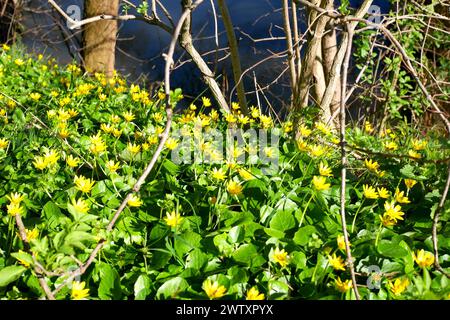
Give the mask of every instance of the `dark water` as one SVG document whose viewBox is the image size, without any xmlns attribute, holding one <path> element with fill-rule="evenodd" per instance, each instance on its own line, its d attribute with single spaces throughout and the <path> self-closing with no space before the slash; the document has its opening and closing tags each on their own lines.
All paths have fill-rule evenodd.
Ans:
<svg viewBox="0 0 450 320">
<path fill-rule="evenodd" d="M 257 39 L 284 36 L 280 0 L 227 0 L 239 42 L 240 56 L 244 70 L 252 66 L 257 62 L 275 53 L 285 50 L 285 40 L 281 39 L 276 40 L 255 42 L 250 38 Z M 116 62 L 116 68 L 122 73 L 128 76 L 130 81 L 136 81 L 143 78 L 153 81 L 161 81 L 163 77 L 164 61 L 160 55 L 166 51 L 171 36 L 157 27 L 138 21 L 128 21 L 120 24 Z M 215 33 L 214 18 L 211 1 L 206 0 L 193 14 L 193 33 L 197 49 L 202 53 L 211 52 L 205 58 L 220 77 L 219 82 L 227 89 L 234 87 L 228 58 L 219 63 L 215 62 L 224 57 L 224 52 L 215 49 L 226 47 L 227 41 L 223 25 L 218 18 L 218 48 L 215 43 Z M 27 14 L 26 21 L 27 27 L 35 33 L 25 33 L 24 41 L 29 49 L 54 55 L 62 64 L 72 61 L 66 45 L 60 42 L 62 35 L 58 28 L 51 32 L 52 21 L 44 13 L 36 12 Z M 269 102 L 278 110 L 289 95 L 289 80 L 287 74 L 281 75 L 285 67 L 285 57 L 269 60 L 248 72 L 245 78 L 246 91 L 255 90 L 255 81 L 262 87 L 272 84 L 267 90 Z M 174 71 L 171 82 L 174 87 L 181 87 L 187 96 L 198 96 L 206 87 L 201 80 L 199 72 L 192 63 L 185 63 Z M 176 22 L 180 14 L 180 1 L 162 0 Z M 64 0 L 58 2 L 65 11 L 71 5 L 82 6 L 83 0 Z M 389 9 L 389 0 L 381 0 L 373 2 L 380 7 L 381 13 L 386 13 Z M 42 0 L 32 0 L 31 8 L 48 9 L 47 2 Z M 185 61 L 189 58 L 180 49 L 174 58 Z M 300 10 L 299 15 L 301 29 L 304 29 L 304 11 Z M 351 0 L 351 6 L 358 7 L 363 0 Z M 256 94 L 249 94 L 250 102 L 256 103 Z M 260 102 L 268 104 L 264 97 L 260 95 Z M 160 18 L 164 16 L 162 12 L 158 11 Z M 134 4 L 141 2 L 134 0 Z M 219 13 L 217 6 L 215 11 Z"/>
</svg>

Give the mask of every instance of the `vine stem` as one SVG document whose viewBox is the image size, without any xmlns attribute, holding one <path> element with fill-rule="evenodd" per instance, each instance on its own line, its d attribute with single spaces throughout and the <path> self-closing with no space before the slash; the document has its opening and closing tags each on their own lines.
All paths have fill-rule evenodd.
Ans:
<svg viewBox="0 0 450 320">
<path fill-rule="evenodd" d="M 298 228 L 300 228 L 303 222 L 306 212 L 307 209 L 314 196 L 314 193 L 312 193 L 306 205 L 304 210 L 303 210 L 301 218 L 299 224 Z"/>
</svg>

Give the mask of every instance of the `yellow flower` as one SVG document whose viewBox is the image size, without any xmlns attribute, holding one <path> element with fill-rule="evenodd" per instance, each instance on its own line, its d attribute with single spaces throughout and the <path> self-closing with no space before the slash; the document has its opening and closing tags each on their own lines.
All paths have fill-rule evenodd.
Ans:
<svg viewBox="0 0 450 320">
<path fill-rule="evenodd" d="M 238 119 L 239 123 L 243 124 L 244 125 L 248 124 L 250 122 L 250 118 L 247 116 L 245 116 L 241 114 L 241 115 L 238 116 Z"/>
<path fill-rule="evenodd" d="M 166 94 L 164 92 L 160 91 L 158 93 L 158 99 L 160 100 L 164 100 L 166 96 Z"/>
<path fill-rule="evenodd" d="M 173 150 L 177 147 L 179 143 L 178 143 L 177 139 L 173 138 L 168 138 L 165 144 L 165 145 L 169 150 Z"/>
<path fill-rule="evenodd" d="M 416 180 L 412 179 L 404 179 L 404 182 L 407 188 L 409 189 L 413 188 L 413 187 L 417 182 Z"/>
<path fill-rule="evenodd" d="M 100 129 L 106 133 L 111 133 L 113 129 L 113 127 L 109 124 L 102 123 L 100 127 Z"/>
<path fill-rule="evenodd" d="M 406 204 L 410 203 L 410 201 L 407 196 L 404 196 L 404 191 L 402 191 L 400 192 L 398 188 L 397 188 L 394 196 L 396 201 L 401 204 Z"/>
<path fill-rule="evenodd" d="M 260 117 L 259 118 L 263 128 L 266 129 L 271 127 L 273 123 L 273 121 L 271 117 L 270 116 L 260 115 Z"/>
<path fill-rule="evenodd" d="M 408 153 L 409 156 L 415 159 L 419 159 L 421 158 L 421 154 L 413 150 L 409 150 Z"/>
<path fill-rule="evenodd" d="M 212 105 L 210 99 L 206 97 L 202 97 L 202 102 L 204 107 L 210 107 Z"/>
<path fill-rule="evenodd" d="M 232 102 L 231 105 L 232 109 L 235 110 L 239 110 L 240 108 L 240 107 L 239 103 L 235 102 Z"/>
<path fill-rule="evenodd" d="M 170 212 L 172 213 L 167 212 L 166 215 L 166 217 L 164 219 L 167 225 L 171 227 L 175 227 L 179 225 L 183 219 L 180 214 L 175 211 Z"/>
<path fill-rule="evenodd" d="M 284 123 L 283 127 L 284 133 L 290 133 L 293 129 L 293 125 L 292 121 L 288 121 Z"/>
<path fill-rule="evenodd" d="M 110 117 L 111 122 L 115 124 L 116 124 L 120 122 L 120 117 L 117 115 L 113 115 L 113 113 Z"/>
<path fill-rule="evenodd" d="M 377 172 L 377 171 L 379 167 L 379 166 L 378 162 L 366 159 L 365 160 L 365 166 L 371 171 Z"/>
<path fill-rule="evenodd" d="M 427 141 L 423 140 L 419 140 L 413 139 L 412 142 L 413 149 L 417 151 L 424 150 L 427 144 Z"/>
<path fill-rule="evenodd" d="M 83 212 L 81 213 L 86 213 L 89 211 L 89 207 L 88 203 L 84 200 L 80 198 L 81 199 L 77 199 L 79 200 L 72 199 L 71 203 L 74 208 L 78 211 Z"/>
<path fill-rule="evenodd" d="M 227 191 L 232 195 L 236 195 L 236 196 L 241 194 L 243 189 L 241 185 L 238 182 L 234 181 L 230 181 L 227 185 Z"/>
<path fill-rule="evenodd" d="M 11 195 L 8 195 L 6 196 L 10 203 L 18 205 L 24 200 L 25 196 L 21 194 L 17 193 L 11 193 Z"/>
<path fill-rule="evenodd" d="M 278 246 L 274 251 L 272 255 L 272 258 L 274 262 L 278 263 L 283 267 L 287 266 L 289 258 L 287 252 L 283 249 L 279 250 Z"/>
<path fill-rule="evenodd" d="M 389 141 L 391 142 L 385 142 L 384 145 L 387 150 L 389 150 L 394 151 L 398 149 L 398 145 L 393 141 Z"/>
<path fill-rule="evenodd" d="M 73 281 L 72 283 L 71 298 L 74 300 L 83 300 L 89 296 L 89 289 L 85 289 L 85 282 L 83 282 Z"/>
<path fill-rule="evenodd" d="M 320 121 L 315 124 L 315 128 L 321 132 L 326 135 L 329 135 L 331 132 L 331 130 L 329 126 L 328 126 L 324 123 Z"/>
<path fill-rule="evenodd" d="M 412 255 L 415 262 L 422 268 L 432 266 L 435 260 L 434 255 L 430 252 L 426 251 L 423 249 L 416 251 L 416 254 L 413 253 Z"/>
<path fill-rule="evenodd" d="M 274 158 L 274 149 L 269 147 L 264 147 L 263 151 L 264 151 L 265 156 L 270 159 L 270 158 Z"/>
<path fill-rule="evenodd" d="M 101 136 L 99 131 L 97 134 L 98 135 L 92 136 L 90 138 L 90 143 L 91 143 L 89 148 L 92 153 L 96 155 L 97 154 L 99 154 L 103 152 L 107 149 L 107 147 L 102 137 Z"/>
<path fill-rule="evenodd" d="M 135 118 L 134 114 L 130 111 L 126 111 L 128 112 L 123 112 L 122 114 L 125 120 L 125 121 L 130 122 L 134 120 Z"/>
<path fill-rule="evenodd" d="M 132 145 L 132 143 L 128 143 L 127 148 L 127 149 L 130 153 L 135 154 L 139 153 L 141 149 L 141 146 L 133 143 Z"/>
<path fill-rule="evenodd" d="M 41 98 L 41 94 L 39 93 L 31 93 L 30 96 L 31 99 L 35 101 L 37 101 Z"/>
<path fill-rule="evenodd" d="M 39 232 L 37 228 L 32 229 L 34 230 L 25 229 L 26 233 L 27 240 L 30 241 L 35 239 L 39 236 Z"/>
<path fill-rule="evenodd" d="M 20 206 L 20 204 L 13 203 L 9 203 L 11 204 L 7 205 L 7 213 L 12 216 L 16 216 L 18 213 L 19 215 L 23 213 L 23 207 Z"/>
<path fill-rule="evenodd" d="M 316 190 L 320 191 L 324 190 L 328 190 L 330 187 L 331 186 L 330 183 L 326 183 L 326 177 L 320 176 L 314 176 L 312 180 L 312 182 Z"/>
<path fill-rule="evenodd" d="M 325 164 L 322 162 L 320 162 L 319 167 L 319 172 L 321 176 L 329 177 L 334 175 L 332 173 L 331 171 L 331 168 L 330 168 Z"/>
<path fill-rule="evenodd" d="M 398 278 L 393 282 L 389 280 L 388 282 L 388 286 L 391 292 L 396 296 L 400 295 L 405 291 L 409 284 L 409 280 L 407 278 L 401 279 L 402 278 Z"/>
<path fill-rule="evenodd" d="M 6 45 L 8 44 L 4 44 L 3 43 L 2 48 L 4 51 L 9 51 L 10 50 L 10 46 Z"/>
<path fill-rule="evenodd" d="M 397 220 L 404 220 L 403 218 L 404 212 L 401 211 L 401 206 L 397 205 L 395 205 L 395 200 L 390 202 L 386 201 L 384 204 L 385 211 L 384 215 L 394 221 L 397 222 Z"/>
<path fill-rule="evenodd" d="M 337 290 L 343 293 L 344 293 L 351 289 L 352 287 L 352 280 L 350 279 L 343 281 L 342 281 L 339 276 L 335 281 L 335 285 Z"/>
<path fill-rule="evenodd" d="M 44 155 L 44 160 L 47 165 L 51 165 L 56 164 L 60 156 L 58 153 L 58 151 L 52 150 L 48 150 Z"/>
<path fill-rule="evenodd" d="M 72 108 L 69 108 L 67 112 L 68 112 L 71 118 L 72 118 L 76 117 L 79 113 L 78 111 Z"/>
<path fill-rule="evenodd" d="M 376 172 L 375 172 L 378 176 L 379 177 L 381 178 L 385 176 L 386 172 L 383 170 L 376 170 Z"/>
<path fill-rule="evenodd" d="M 8 140 L 4 138 L 0 138 L 0 150 L 2 150 L 6 148 L 8 146 L 9 142 Z"/>
<path fill-rule="evenodd" d="M 331 266 L 336 270 L 340 270 L 345 271 L 345 265 L 344 261 L 342 257 L 338 256 L 337 257 L 335 253 L 333 253 L 332 256 L 328 255 L 328 259 Z"/>
<path fill-rule="evenodd" d="M 155 121 L 159 123 L 160 122 L 162 122 L 163 118 L 163 117 L 162 113 L 158 112 L 157 112 L 153 114 L 152 117 Z"/>
<path fill-rule="evenodd" d="M 99 100 L 102 101 L 102 102 L 107 100 L 107 95 L 102 93 L 100 93 L 99 96 Z"/>
<path fill-rule="evenodd" d="M 66 163 L 70 168 L 74 168 L 78 166 L 81 160 L 79 158 L 75 157 L 71 156 L 73 155 L 68 155 L 66 159 Z"/>
<path fill-rule="evenodd" d="M 89 193 L 93 187 L 95 183 L 95 181 L 88 178 L 86 178 L 83 176 L 75 176 L 74 181 L 75 184 L 77 189 L 84 193 Z"/>
<path fill-rule="evenodd" d="M 120 164 L 119 162 L 115 163 L 114 160 L 110 160 L 108 161 L 107 161 L 105 165 L 107 169 L 111 172 L 116 172 L 119 168 Z"/>
<path fill-rule="evenodd" d="M 247 292 L 246 296 L 246 300 L 263 300 L 265 299 L 265 295 L 264 294 L 259 292 L 259 290 L 255 287 L 251 287 Z"/>
<path fill-rule="evenodd" d="M 382 187 L 381 188 L 377 188 L 378 194 L 380 198 L 382 198 L 387 199 L 389 196 L 389 192 L 386 188 Z"/>
<path fill-rule="evenodd" d="M 369 199 L 377 199 L 379 197 L 377 192 L 376 192 L 374 187 L 364 184 L 363 187 L 363 192 L 365 197 Z"/>
<path fill-rule="evenodd" d="M 44 170 L 47 166 L 47 162 L 45 161 L 43 157 L 37 156 L 34 159 L 33 164 L 35 167 L 36 168 L 40 170 Z"/>
<path fill-rule="evenodd" d="M 189 107 L 190 110 L 193 111 L 197 110 L 197 106 L 193 103 L 191 103 Z"/>
<path fill-rule="evenodd" d="M 394 226 L 397 222 L 397 221 L 391 218 L 391 216 L 385 213 L 384 212 L 383 216 L 380 215 L 379 217 L 381 222 L 385 227 Z"/>
<path fill-rule="evenodd" d="M 119 138 L 121 136 L 122 132 L 123 131 L 116 128 L 114 128 L 112 132 L 114 136 L 114 137 Z"/>
<path fill-rule="evenodd" d="M 25 260 L 18 257 L 16 259 L 18 260 L 20 264 L 21 264 L 27 268 L 30 266 L 30 262 Z M 25 252 L 23 250 L 19 250 L 18 253 L 25 254 Z"/>
<path fill-rule="evenodd" d="M 253 106 L 251 108 L 251 116 L 256 119 L 257 118 L 260 116 L 260 112 L 258 108 Z"/>
<path fill-rule="evenodd" d="M 23 63 L 25 63 L 22 59 L 18 58 L 14 60 L 14 62 L 17 66 L 21 66 L 25 64 Z"/>
<path fill-rule="evenodd" d="M 312 156 L 319 157 L 323 155 L 325 151 L 325 147 L 324 149 L 321 145 L 313 145 L 310 149 L 310 153 Z"/>
<path fill-rule="evenodd" d="M 336 238 L 338 247 L 340 250 L 344 250 L 346 249 L 344 236 L 342 235 L 338 235 L 337 240 Z M 349 245 L 350 246 L 351 246 L 350 242 Z"/>
<path fill-rule="evenodd" d="M 70 133 L 66 127 L 61 127 L 58 133 L 58 135 L 63 139 L 65 139 L 69 137 Z"/>
<path fill-rule="evenodd" d="M 245 169 L 242 168 L 238 169 L 238 171 L 239 174 L 242 178 L 243 179 L 247 181 L 252 179 L 254 178 L 253 174 L 252 174 L 248 171 Z"/>
<path fill-rule="evenodd" d="M 312 130 L 307 127 L 305 126 L 307 125 L 302 124 L 299 128 L 299 132 L 301 136 L 306 137 L 307 137 L 311 134 Z"/>
<path fill-rule="evenodd" d="M 216 121 L 219 119 L 219 113 L 215 110 L 211 110 L 210 114 L 209 115 L 211 119 L 211 120 Z"/>
<path fill-rule="evenodd" d="M 222 181 L 226 178 L 226 174 L 223 171 L 221 167 L 220 169 L 214 168 L 212 172 L 211 173 L 212 177 L 217 180 Z"/>
<path fill-rule="evenodd" d="M 371 122 L 370 124 L 367 120 L 365 123 L 365 131 L 370 134 L 371 133 L 375 130 L 373 128 L 371 124 Z"/>
<path fill-rule="evenodd" d="M 235 116 L 232 114 L 230 113 L 225 115 L 225 120 L 229 123 L 235 123 L 237 120 Z"/>
<path fill-rule="evenodd" d="M 127 206 L 128 205 L 131 207 L 140 207 L 143 203 L 143 202 L 140 198 L 140 197 L 133 194 L 127 202 Z"/>
<path fill-rule="evenodd" d="M 220 298 L 224 296 L 227 290 L 224 286 L 220 285 L 217 281 L 212 281 L 208 279 L 203 282 L 202 287 L 205 292 L 210 299 L 215 299 Z"/>
</svg>

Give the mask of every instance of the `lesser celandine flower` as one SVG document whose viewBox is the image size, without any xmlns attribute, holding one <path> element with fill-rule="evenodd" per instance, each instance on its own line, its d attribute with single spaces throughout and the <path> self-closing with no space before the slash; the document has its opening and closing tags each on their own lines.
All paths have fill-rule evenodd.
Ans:
<svg viewBox="0 0 450 320">
<path fill-rule="evenodd" d="M 352 280 L 350 279 L 343 281 L 342 281 L 339 276 L 335 281 L 335 286 L 337 290 L 343 293 L 347 292 L 348 291 L 352 288 Z"/>
<path fill-rule="evenodd" d="M 140 207 L 143 203 L 139 196 L 132 194 L 127 202 L 127 205 L 131 207 Z"/>
<path fill-rule="evenodd" d="M 40 170 L 44 170 L 47 166 L 47 162 L 44 159 L 44 158 L 40 156 L 36 156 L 34 159 L 33 164 L 35 167 L 36 168 Z"/>
<path fill-rule="evenodd" d="M 260 110 L 256 107 L 252 106 L 250 109 L 251 113 L 251 116 L 256 119 L 257 118 L 260 116 Z"/>
<path fill-rule="evenodd" d="M 399 191 L 398 187 L 395 192 L 395 193 L 394 197 L 397 202 L 402 204 L 406 204 L 410 203 L 410 201 L 407 196 L 404 195 L 404 191 Z"/>
<path fill-rule="evenodd" d="M 24 199 L 26 197 L 22 194 L 18 193 L 11 193 L 11 194 L 6 196 L 10 203 L 19 205 Z"/>
<path fill-rule="evenodd" d="M 364 127 L 366 132 L 370 134 L 370 132 L 371 134 L 374 130 L 370 122 L 366 121 L 365 123 L 365 127 Z"/>
<path fill-rule="evenodd" d="M 214 168 L 211 173 L 212 177 L 217 180 L 222 181 L 226 178 L 226 176 L 225 172 L 223 172 L 222 168 L 216 169 L 218 168 Z"/>
<path fill-rule="evenodd" d="M 19 215 L 23 214 L 23 207 L 20 206 L 20 204 L 11 203 L 7 205 L 7 213 L 11 216 L 16 216 L 18 213 Z"/>
<path fill-rule="evenodd" d="M 386 188 L 382 187 L 381 188 L 377 188 L 378 194 L 380 198 L 382 198 L 387 199 L 389 196 L 389 192 Z"/>
<path fill-rule="evenodd" d="M 88 297 L 89 295 L 89 289 L 85 289 L 85 282 L 81 282 L 76 281 L 72 282 L 71 298 L 74 300 L 82 300 Z"/>
<path fill-rule="evenodd" d="M 105 167 L 111 172 L 116 172 L 119 168 L 120 164 L 118 161 L 117 164 L 114 160 L 110 160 L 106 162 Z"/>
<path fill-rule="evenodd" d="M 246 300 L 263 300 L 265 299 L 265 295 L 264 294 L 259 292 L 259 290 L 255 287 L 253 287 L 249 289 L 246 294 Z"/>
<path fill-rule="evenodd" d="M 401 211 L 401 206 L 395 204 L 395 200 L 390 202 L 386 201 L 384 204 L 385 211 L 384 215 L 394 221 L 397 222 L 397 220 L 404 220 L 403 218 L 404 212 Z"/>
<path fill-rule="evenodd" d="M 383 226 L 387 227 L 392 226 L 394 226 L 397 222 L 397 221 L 391 218 L 391 216 L 385 213 L 381 216 L 380 214 L 379 217 L 381 222 Z"/>
<path fill-rule="evenodd" d="M 421 154 L 413 150 L 409 150 L 408 153 L 409 156 L 415 159 L 419 159 L 421 158 Z"/>
<path fill-rule="evenodd" d="M 332 255 L 328 255 L 328 260 L 331 266 L 336 270 L 340 270 L 344 271 L 345 269 L 345 265 L 344 261 L 342 257 L 338 256 L 334 253 Z"/>
<path fill-rule="evenodd" d="M 92 190 L 93 186 L 95 183 L 95 181 L 90 179 L 83 176 L 75 176 L 74 181 L 75 184 L 77 189 L 84 193 L 88 193 Z"/>
<path fill-rule="evenodd" d="M 342 235 L 338 235 L 337 240 L 336 238 L 338 247 L 340 250 L 344 250 L 346 249 L 344 236 Z M 351 246 L 350 242 L 349 245 L 350 246 Z"/>
<path fill-rule="evenodd" d="M 39 236 L 39 232 L 37 228 L 35 228 L 31 230 L 27 229 L 25 229 L 27 240 L 30 241 L 35 239 Z"/>
<path fill-rule="evenodd" d="M 220 284 L 216 281 L 212 281 L 208 279 L 203 282 L 202 287 L 205 292 L 210 299 L 215 299 L 220 298 L 224 296 L 227 290 L 223 285 L 218 285 Z"/>
<path fill-rule="evenodd" d="M 316 190 L 320 191 L 329 189 L 331 185 L 330 183 L 326 183 L 326 177 L 320 176 L 314 176 L 312 180 L 312 182 Z"/>
<path fill-rule="evenodd" d="M 423 140 L 421 140 L 413 139 L 412 142 L 413 149 L 416 151 L 424 150 L 427 144 L 427 141 Z"/>
<path fill-rule="evenodd" d="M 283 249 L 280 250 L 277 246 L 273 252 L 271 257 L 273 261 L 281 265 L 281 267 L 284 267 L 288 265 L 289 259 L 288 253 Z"/>
<path fill-rule="evenodd" d="M 365 160 L 365 166 L 371 171 L 377 172 L 376 171 L 378 170 L 379 166 L 378 162 L 372 160 L 366 159 Z"/>
<path fill-rule="evenodd" d="M 89 211 L 89 207 L 88 203 L 84 200 L 80 198 L 81 199 L 77 199 L 79 200 L 72 199 L 71 203 L 74 208 L 78 211 L 83 213 L 87 213 Z"/>
<path fill-rule="evenodd" d="M 105 151 L 107 148 L 107 147 L 103 139 L 100 134 L 100 132 L 98 132 L 97 135 L 93 136 L 90 137 L 90 144 L 91 142 L 89 149 L 92 153 L 96 155 L 101 153 Z"/>
<path fill-rule="evenodd" d="M 139 153 L 141 149 L 141 146 L 133 143 L 132 145 L 132 143 L 128 143 L 127 145 L 127 149 L 130 153 L 135 154 Z"/>
<path fill-rule="evenodd" d="M 271 127 L 273 123 L 272 117 L 264 115 L 260 115 L 259 120 L 260 118 L 260 122 L 263 128 L 263 129 L 267 129 Z"/>
<path fill-rule="evenodd" d="M 41 94 L 39 93 L 31 93 L 30 96 L 31 99 L 35 101 L 37 101 L 41 98 Z"/>
<path fill-rule="evenodd" d="M 325 152 L 325 148 L 324 148 L 320 145 L 313 145 L 309 150 L 311 155 L 317 157 L 318 157 L 322 156 Z"/>
<path fill-rule="evenodd" d="M 74 168 L 78 166 L 81 161 L 79 158 L 75 157 L 71 156 L 73 155 L 68 155 L 66 159 L 66 163 L 70 168 Z"/>
<path fill-rule="evenodd" d="M 398 149 L 398 144 L 393 141 L 388 141 L 390 142 L 385 142 L 384 145 L 387 150 L 394 151 Z"/>
<path fill-rule="evenodd" d="M 213 104 L 211 104 L 211 100 L 210 99 L 206 97 L 202 97 L 202 102 L 204 107 L 209 107 Z"/>
<path fill-rule="evenodd" d="M 243 189 L 241 185 L 237 182 L 233 180 L 234 181 L 230 181 L 227 185 L 227 191 L 232 195 L 236 195 L 236 196 L 241 194 Z"/>
<path fill-rule="evenodd" d="M 22 59 L 18 58 L 14 60 L 14 62 L 17 66 L 21 66 L 25 64 L 25 63 Z"/>
<path fill-rule="evenodd" d="M 378 199 L 379 195 L 378 194 L 375 190 L 375 188 L 366 184 L 364 184 L 363 187 L 363 193 L 366 198 L 371 199 Z"/>
<path fill-rule="evenodd" d="M 126 111 L 128 112 L 123 112 L 123 114 L 122 114 L 125 120 L 125 121 L 130 122 L 134 120 L 135 119 L 135 115 L 130 111 Z"/>
<path fill-rule="evenodd" d="M 419 250 L 417 252 L 412 254 L 414 260 L 419 266 L 423 268 L 429 267 L 434 264 L 435 259 L 433 253 L 426 251 L 423 249 Z"/>
<path fill-rule="evenodd" d="M 6 148 L 8 146 L 9 142 L 8 140 L 4 138 L 0 138 L 0 150 L 2 150 Z"/>
<path fill-rule="evenodd" d="M 179 225 L 183 219 L 180 214 L 175 211 L 171 211 L 173 212 L 168 213 L 167 211 L 166 216 L 164 219 L 167 225 L 171 227 L 175 227 Z"/>
<path fill-rule="evenodd" d="M 178 141 L 174 138 L 168 138 L 165 144 L 166 147 L 170 150 L 174 150 L 178 145 Z"/>
<path fill-rule="evenodd" d="M 308 128 L 305 124 L 301 124 L 303 125 L 300 125 L 299 130 L 300 135 L 304 137 L 308 137 L 311 134 L 312 130 Z"/>
<path fill-rule="evenodd" d="M 394 281 L 388 280 L 388 286 L 391 292 L 396 296 L 400 295 L 405 291 L 409 284 L 409 280 L 406 278 L 398 278 Z"/>
<path fill-rule="evenodd" d="M 404 179 L 404 182 L 407 188 L 409 189 L 413 188 L 413 187 L 417 182 L 416 180 L 412 179 Z"/>
<path fill-rule="evenodd" d="M 332 173 L 331 168 L 330 168 L 325 164 L 322 162 L 320 162 L 319 167 L 319 174 L 322 176 L 328 177 L 332 176 Z"/>
</svg>

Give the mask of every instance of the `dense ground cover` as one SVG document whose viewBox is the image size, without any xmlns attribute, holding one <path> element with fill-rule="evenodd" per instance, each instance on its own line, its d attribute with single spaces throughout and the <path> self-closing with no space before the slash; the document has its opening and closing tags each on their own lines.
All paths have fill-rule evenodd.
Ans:
<svg viewBox="0 0 450 320">
<path fill-rule="evenodd" d="M 293 125 L 253 107 L 250 117 L 241 116 L 238 104 L 233 104 L 233 115 L 224 115 L 206 98 L 199 98 L 190 108 L 175 115 L 173 132 L 156 166 L 139 193 L 132 198 L 111 232 L 105 231 L 122 200 L 131 189 L 152 156 L 165 126 L 164 95 L 161 91 L 150 96 L 144 88 L 128 84 L 119 74 L 109 80 L 99 73 L 89 79 L 76 65 L 58 66 L 53 59 L 26 56 L 20 49 L 4 46 L 0 54 L 0 296 L 4 299 L 36 299 L 44 294 L 36 276 L 44 269 L 48 271 L 44 280 L 52 290 L 64 281 L 65 274 L 87 260 L 97 242 L 107 242 L 87 271 L 56 294 L 56 299 L 203 299 L 212 298 L 235 299 L 257 298 L 278 299 L 354 299 L 346 259 L 339 213 L 340 168 L 341 162 L 338 135 L 323 123 L 305 117 L 298 138 L 293 137 Z M 449 299 L 450 289 L 447 277 L 435 270 L 431 234 L 432 222 L 446 179 L 449 142 L 439 130 L 419 130 L 402 123 L 378 133 L 369 122 L 360 127 L 348 128 L 349 168 L 346 190 L 348 228 L 359 288 L 363 299 Z M 257 131 L 260 143 L 228 144 L 222 151 L 208 133 L 226 133 L 228 128 L 245 131 L 244 138 Z M 449 204 L 442 210 L 438 232 L 440 264 L 449 271 Z M 191 155 L 191 147 L 198 156 L 195 163 L 178 163 L 172 154 Z M 18 215 L 23 219 L 29 247 L 20 237 L 16 224 Z M 280 138 L 278 143 L 261 145 L 261 135 L 267 132 Z M 175 90 L 169 98 L 175 103 L 183 98 L 180 90 Z"/>
</svg>

